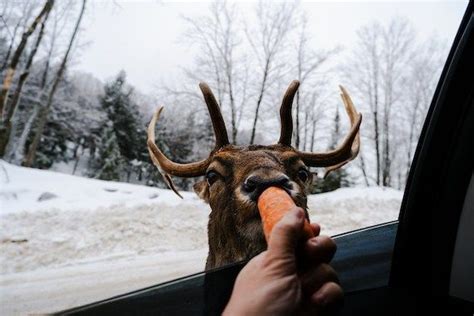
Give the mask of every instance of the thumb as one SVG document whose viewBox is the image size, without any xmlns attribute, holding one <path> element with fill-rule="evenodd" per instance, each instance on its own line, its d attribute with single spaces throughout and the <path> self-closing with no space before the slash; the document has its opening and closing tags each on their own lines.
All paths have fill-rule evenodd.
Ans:
<svg viewBox="0 0 474 316">
<path fill-rule="evenodd" d="M 271 254 L 272 258 L 294 258 L 297 243 L 303 232 L 304 219 L 305 215 L 303 210 L 298 207 L 294 207 L 275 225 L 270 235 L 268 246 L 268 253 Z"/>
</svg>

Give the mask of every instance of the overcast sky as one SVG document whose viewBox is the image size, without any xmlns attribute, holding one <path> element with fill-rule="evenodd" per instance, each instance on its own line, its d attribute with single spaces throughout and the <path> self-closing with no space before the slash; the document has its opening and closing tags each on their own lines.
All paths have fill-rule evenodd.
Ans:
<svg viewBox="0 0 474 316">
<path fill-rule="evenodd" d="M 160 82 L 176 75 L 180 65 L 189 64 L 193 58 L 193 51 L 183 44 L 180 37 L 186 28 L 181 16 L 189 17 L 206 14 L 209 2 L 177 1 L 114 1 L 115 5 L 109 2 L 95 1 L 89 7 L 89 14 L 83 25 L 82 41 L 88 42 L 74 68 L 78 70 L 91 73 L 103 81 L 116 75 L 121 68 L 127 72 L 129 82 L 143 92 L 152 93 L 155 86 Z M 418 38 L 422 39 L 434 34 L 447 39 L 451 45 L 468 1 L 431 1 L 413 2 L 403 1 L 393 2 L 381 1 L 359 2 L 352 1 L 340 2 L 331 1 L 317 2 L 303 1 L 302 5 L 309 18 L 310 29 L 316 38 L 315 42 L 319 47 L 328 48 L 340 45 L 350 49 L 354 39 L 356 30 L 361 26 L 373 20 L 384 22 L 396 16 L 408 17 L 418 33 Z M 238 2 L 244 14 L 251 14 L 254 4 L 250 1 Z"/>
</svg>

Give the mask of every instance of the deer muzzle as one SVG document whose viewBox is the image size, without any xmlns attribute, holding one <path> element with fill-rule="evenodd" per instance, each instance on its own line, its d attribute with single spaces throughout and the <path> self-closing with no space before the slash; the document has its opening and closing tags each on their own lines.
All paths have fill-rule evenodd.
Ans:
<svg viewBox="0 0 474 316">
<path fill-rule="evenodd" d="M 269 177 L 262 177 L 258 175 L 252 175 L 248 176 L 242 185 L 242 192 L 248 196 L 252 201 L 257 202 L 258 198 L 263 191 L 268 188 L 273 186 L 281 188 L 289 193 L 294 188 L 288 176 L 282 174 L 275 177 L 267 178 Z"/>
</svg>

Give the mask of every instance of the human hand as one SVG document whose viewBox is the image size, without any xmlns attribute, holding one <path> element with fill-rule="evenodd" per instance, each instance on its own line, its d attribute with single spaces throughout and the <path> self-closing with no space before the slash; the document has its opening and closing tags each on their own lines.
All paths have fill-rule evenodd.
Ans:
<svg viewBox="0 0 474 316">
<path fill-rule="evenodd" d="M 311 224 L 315 236 L 302 244 L 300 239 L 303 235 L 304 211 L 296 207 L 289 211 L 273 229 L 268 245 L 268 249 L 249 261 L 239 274 L 236 280 L 231 297 L 224 311 L 223 315 L 279 315 L 317 313 L 324 307 L 342 300 L 343 292 L 339 285 L 336 273 L 328 264 L 336 250 L 336 245 L 329 237 L 319 236 L 320 228 L 318 224 Z"/>
</svg>

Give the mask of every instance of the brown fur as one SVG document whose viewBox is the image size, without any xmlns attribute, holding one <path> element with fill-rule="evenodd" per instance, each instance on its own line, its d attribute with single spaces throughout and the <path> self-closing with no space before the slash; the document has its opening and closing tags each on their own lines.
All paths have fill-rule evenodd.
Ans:
<svg viewBox="0 0 474 316">
<path fill-rule="evenodd" d="M 296 153 L 292 148 L 280 145 L 262 146 L 250 146 L 242 147 L 229 145 L 222 148 L 212 155 L 212 161 L 207 169 L 216 172 L 221 176 L 210 186 L 205 179 L 195 184 L 194 188 L 197 194 L 205 201 L 210 204 L 212 210 L 209 217 L 208 230 L 209 252 L 206 264 L 206 270 L 252 257 L 266 249 L 267 245 L 263 234 L 262 224 L 256 203 L 246 197 L 245 193 L 241 189 L 246 178 L 250 175 L 257 175 L 263 178 L 270 179 L 283 174 L 289 177 L 293 186 L 291 194 L 296 204 L 306 210 L 307 206 L 306 189 L 307 184 L 311 181 L 311 176 L 304 184 L 297 176 L 298 170 L 305 166 Z"/>
</svg>

